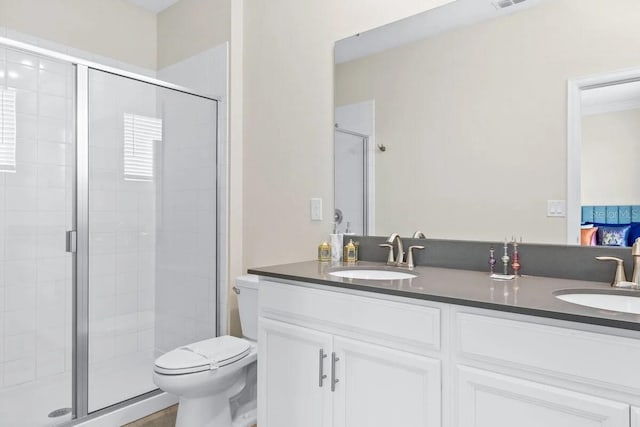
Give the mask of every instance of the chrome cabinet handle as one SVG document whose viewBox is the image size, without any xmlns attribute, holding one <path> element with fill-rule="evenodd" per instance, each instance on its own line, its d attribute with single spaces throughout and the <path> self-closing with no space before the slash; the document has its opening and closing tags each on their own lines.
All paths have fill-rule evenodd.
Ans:
<svg viewBox="0 0 640 427">
<path fill-rule="evenodd" d="M 337 356 L 335 352 L 332 352 L 331 371 L 332 369 L 331 390 L 333 393 L 335 390 L 335 386 L 339 381 L 340 380 L 336 378 L 336 362 L 340 360 Z"/>
<path fill-rule="evenodd" d="M 319 387 L 323 387 L 323 380 L 327 378 L 327 374 L 324 374 L 324 370 L 323 366 L 324 366 L 323 360 L 327 357 L 327 354 L 324 354 L 324 352 L 322 348 L 319 351 Z"/>
</svg>

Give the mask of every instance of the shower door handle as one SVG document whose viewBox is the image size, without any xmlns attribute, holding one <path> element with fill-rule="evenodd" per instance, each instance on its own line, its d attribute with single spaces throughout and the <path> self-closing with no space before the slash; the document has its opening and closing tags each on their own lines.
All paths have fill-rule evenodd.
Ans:
<svg viewBox="0 0 640 427">
<path fill-rule="evenodd" d="M 69 230 L 71 231 L 66 231 L 66 252 L 72 253 L 76 253 L 77 251 L 77 231 L 75 230 Z"/>
</svg>

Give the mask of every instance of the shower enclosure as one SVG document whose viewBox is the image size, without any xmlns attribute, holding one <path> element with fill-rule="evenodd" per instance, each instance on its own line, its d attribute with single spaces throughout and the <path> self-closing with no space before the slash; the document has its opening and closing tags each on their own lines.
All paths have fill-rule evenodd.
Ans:
<svg viewBox="0 0 640 427">
<path fill-rule="evenodd" d="M 174 347 L 217 335 L 217 132 L 218 100 L 177 86 L 0 38 L 0 426 L 49 426 L 83 418 L 136 397 L 158 393 L 152 379 L 153 358 Z"/>
</svg>

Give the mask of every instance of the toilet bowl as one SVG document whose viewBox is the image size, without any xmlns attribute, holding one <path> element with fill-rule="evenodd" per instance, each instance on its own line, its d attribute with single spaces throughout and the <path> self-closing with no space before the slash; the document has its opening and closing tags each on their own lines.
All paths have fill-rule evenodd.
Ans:
<svg viewBox="0 0 640 427">
<path fill-rule="evenodd" d="M 244 339 L 226 335 L 204 340 L 174 349 L 157 358 L 155 362 L 153 377 L 155 384 L 162 390 L 179 397 L 179 402 L 176 427 L 246 427 L 256 423 L 255 399 L 257 344 L 255 340 L 257 335 L 257 276 L 243 276 L 236 279 L 236 290 Z M 242 400 L 241 408 L 231 403 Z"/>
</svg>

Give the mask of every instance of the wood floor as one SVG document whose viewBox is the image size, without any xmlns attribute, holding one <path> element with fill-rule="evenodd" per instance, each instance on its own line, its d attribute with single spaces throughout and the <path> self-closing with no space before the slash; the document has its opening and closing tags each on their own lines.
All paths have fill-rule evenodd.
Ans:
<svg viewBox="0 0 640 427">
<path fill-rule="evenodd" d="M 175 427 L 175 425 L 177 410 L 178 405 L 175 405 L 136 421 L 132 423 L 127 424 L 121 427 Z M 252 426 L 257 427 L 257 425 Z"/>
<path fill-rule="evenodd" d="M 174 405 L 170 407 L 129 424 L 122 427 L 175 427 L 175 425 L 177 410 L 178 405 Z"/>
</svg>

